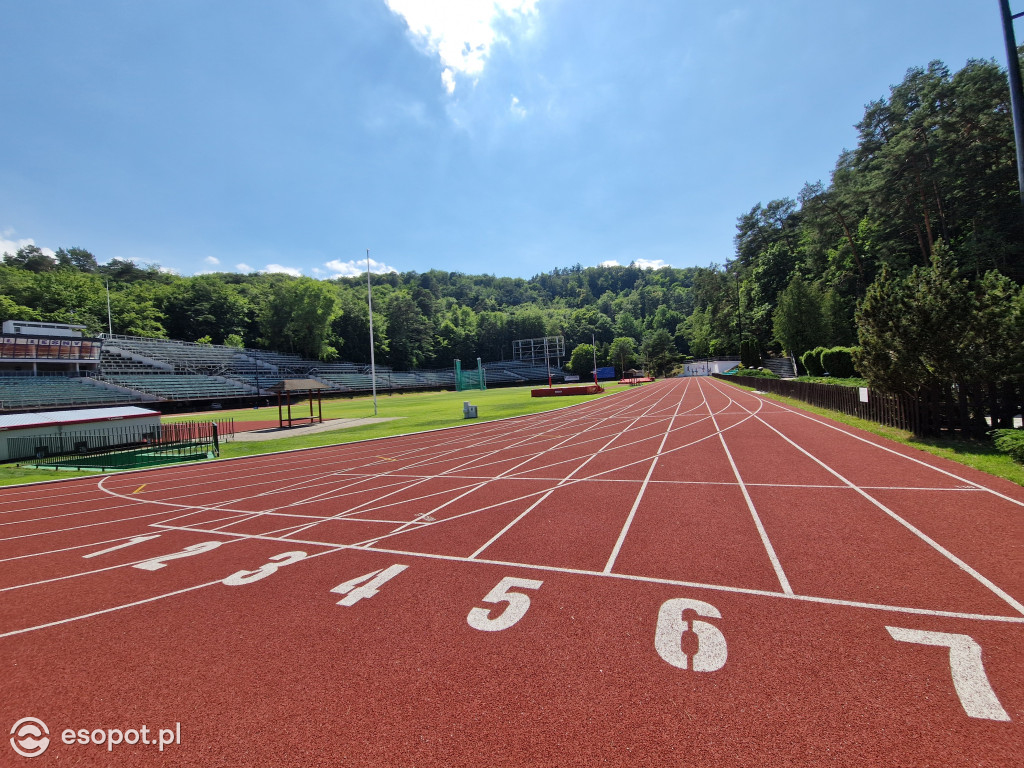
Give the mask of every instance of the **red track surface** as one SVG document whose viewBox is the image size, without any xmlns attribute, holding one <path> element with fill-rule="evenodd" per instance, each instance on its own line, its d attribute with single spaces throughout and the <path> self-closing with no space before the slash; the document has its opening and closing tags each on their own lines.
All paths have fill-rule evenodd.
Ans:
<svg viewBox="0 0 1024 768">
<path fill-rule="evenodd" d="M 1024 763 L 1024 489 L 709 380 L 665 381 L 554 413 L 433 433 L 241 460 L 4 490 L 0 499 L 0 651 L 3 661 L 2 722 L 20 749 L 40 751 L 27 716 L 47 724 L 50 742 L 40 757 L 21 758 L 10 743 L 0 744 L 0 765 L 349 766 L 1010 766 Z"/>
</svg>

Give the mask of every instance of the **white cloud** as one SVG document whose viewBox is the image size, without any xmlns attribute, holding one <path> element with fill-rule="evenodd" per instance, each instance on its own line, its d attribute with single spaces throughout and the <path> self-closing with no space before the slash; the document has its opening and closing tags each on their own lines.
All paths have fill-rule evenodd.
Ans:
<svg viewBox="0 0 1024 768">
<path fill-rule="evenodd" d="M 239 263 L 235 265 L 235 269 L 240 272 L 249 273 L 253 272 L 256 270 L 249 265 L 245 263 Z"/>
<path fill-rule="evenodd" d="M 302 276 L 302 272 L 300 270 L 290 267 L 274 264 L 269 264 L 261 271 L 264 273 L 281 273 L 296 277 Z"/>
<path fill-rule="evenodd" d="M 496 28 L 496 22 L 509 20 L 519 25 L 529 25 L 536 15 L 537 0 L 401 0 L 384 0 L 391 11 L 403 17 L 415 41 L 431 55 L 438 56 L 443 67 L 442 80 L 449 95 L 455 92 L 457 76 L 478 77 L 483 71 L 494 42 L 507 39 Z"/>
<path fill-rule="evenodd" d="M 664 267 L 669 266 L 666 262 L 660 259 L 653 260 L 645 259 L 635 259 L 632 264 L 641 269 L 651 269 L 656 270 Z"/>
<path fill-rule="evenodd" d="M 514 96 L 513 95 L 509 108 L 512 115 L 518 119 L 524 119 L 527 114 L 527 110 L 522 106 L 518 97 Z"/>
<path fill-rule="evenodd" d="M 0 257 L 5 253 L 14 255 L 22 248 L 31 245 L 36 245 L 34 239 L 30 238 L 25 238 L 13 239 L 16 232 L 14 228 L 8 227 L 0 231 Z M 55 251 L 48 248 L 41 248 L 42 253 L 47 256 L 51 257 L 55 257 Z"/>
<path fill-rule="evenodd" d="M 220 260 L 213 256 L 207 256 L 204 260 L 205 263 L 209 265 L 220 265 Z"/>
<path fill-rule="evenodd" d="M 340 260 L 333 260 L 324 264 L 330 272 L 332 278 L 343 277 L 353 277 L 365 274 L 367 267 L 366 260 L 354 260 L 343 262 Z M 371 258 L 369 260 L 370 272 L 376 274 L 393 273 L 397 273 L 396 269 Z"/>
<path fill-rule="evenodd" d="M 654 260 L 641 258 L 632 260 L 631 265 L 641 269 L 651 269 L 656 270 L 664 267 L 669 266 L 665 261 L 660 259 Z M 610 259 L 599 263 L 599 267 L 615 267 L 622 266 L 616 259 Z"/>
</svg>

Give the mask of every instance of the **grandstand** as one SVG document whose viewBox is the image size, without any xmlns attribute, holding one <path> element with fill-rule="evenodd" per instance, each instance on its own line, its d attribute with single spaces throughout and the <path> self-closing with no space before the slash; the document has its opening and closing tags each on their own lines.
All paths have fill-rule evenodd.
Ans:
<svg viewBox="0 0 1024 768">
<path fill-rule="evenodd" d="M 139 394 L 119 387 L 106 386 L 95 380 L 87 377 L 72 377 L 61 375 L 0 375 L 0 411 L 27 411 L 43 409 L 66 408 L 132 403 L 147 399 Z"/>
<path fill-rule="evenodd" d="M 0 364 L 6 350 L 10 351 L 7 370 L 0 369 L 0 412 L 145 402 L 194 403 L 198 406 L 223 401 L 241 403 L 270 394 L 285 378 L 312 378 L 324 384 L 328 393 L 359 394 L 370 392 L 374 384 L 369 366 L 343 362 L 325 363 L 278 352 L 142 337 L 104 334 L 92 341 L 62 335 L 60 359 L 48 350 L 45 358 L 39 328 L 33 328 L 31 340 L 19 335 L 0 349 Z M 453 369 L 402 371 L 376 366 L 376 391 L 390 392 L 452 388 L 456 385 Z M 484 364 L 488 384 L 501 386 L 548 380 L 548 368 L 519 360 Z M 561 381 L 565 373 L 553 366 L 550 374 Z M 64 333 L 59 326 L 47 325 L 47 333 Z M 69 326 L 66 334 L 78 333 L 78 328 Z"/>
</svg>

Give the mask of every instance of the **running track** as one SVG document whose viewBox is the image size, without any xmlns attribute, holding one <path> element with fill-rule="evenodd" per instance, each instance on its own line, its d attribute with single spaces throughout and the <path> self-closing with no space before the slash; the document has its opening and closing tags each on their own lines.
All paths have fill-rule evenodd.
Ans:
<svg viewBox="0 0 1024 768">
<path fill-rule="evenodd" d="M 664 381 L 552 413 L 431 433 L 239 460 L 21 487 L 0 491 L 0 642 L 4 738 L 25 717 L 47 724 L 50 746 L 36 758 L 19 757 L 10 742 L 0 743 L 0 765 L 349 766 L 1014 766 L 1024 761 L 1024 489 L 709 379 Z M 30 752 L 41 744 L 22 723 L 15 742 Z"/>
</svg>

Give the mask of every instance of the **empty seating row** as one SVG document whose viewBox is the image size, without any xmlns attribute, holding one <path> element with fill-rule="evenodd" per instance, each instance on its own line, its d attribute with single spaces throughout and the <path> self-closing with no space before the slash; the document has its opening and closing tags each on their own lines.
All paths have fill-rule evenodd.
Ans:
<svg viewBox="0 0 1024 768">
<path fill-rule="evenodd" d="M 175 400 L 184 399 L 200 399 L 244 397 L 254 394 L 254 390 L 241 384 L 198 374 L 184 374 L 150 373 L 131 376 L 104 376 L 105 380 L 137 391 L 149 393 L 165 399 Z"/>
<path fill-rule="evenodd" d="M 20 410 L 87 405 L 103 405 L 119 403 L 136 402 L 141 399 L 137 395 L 106 388 L 87 378 L 72 378 L 60 376 L 0 376 L 0 410 Z"/>
</svg>

